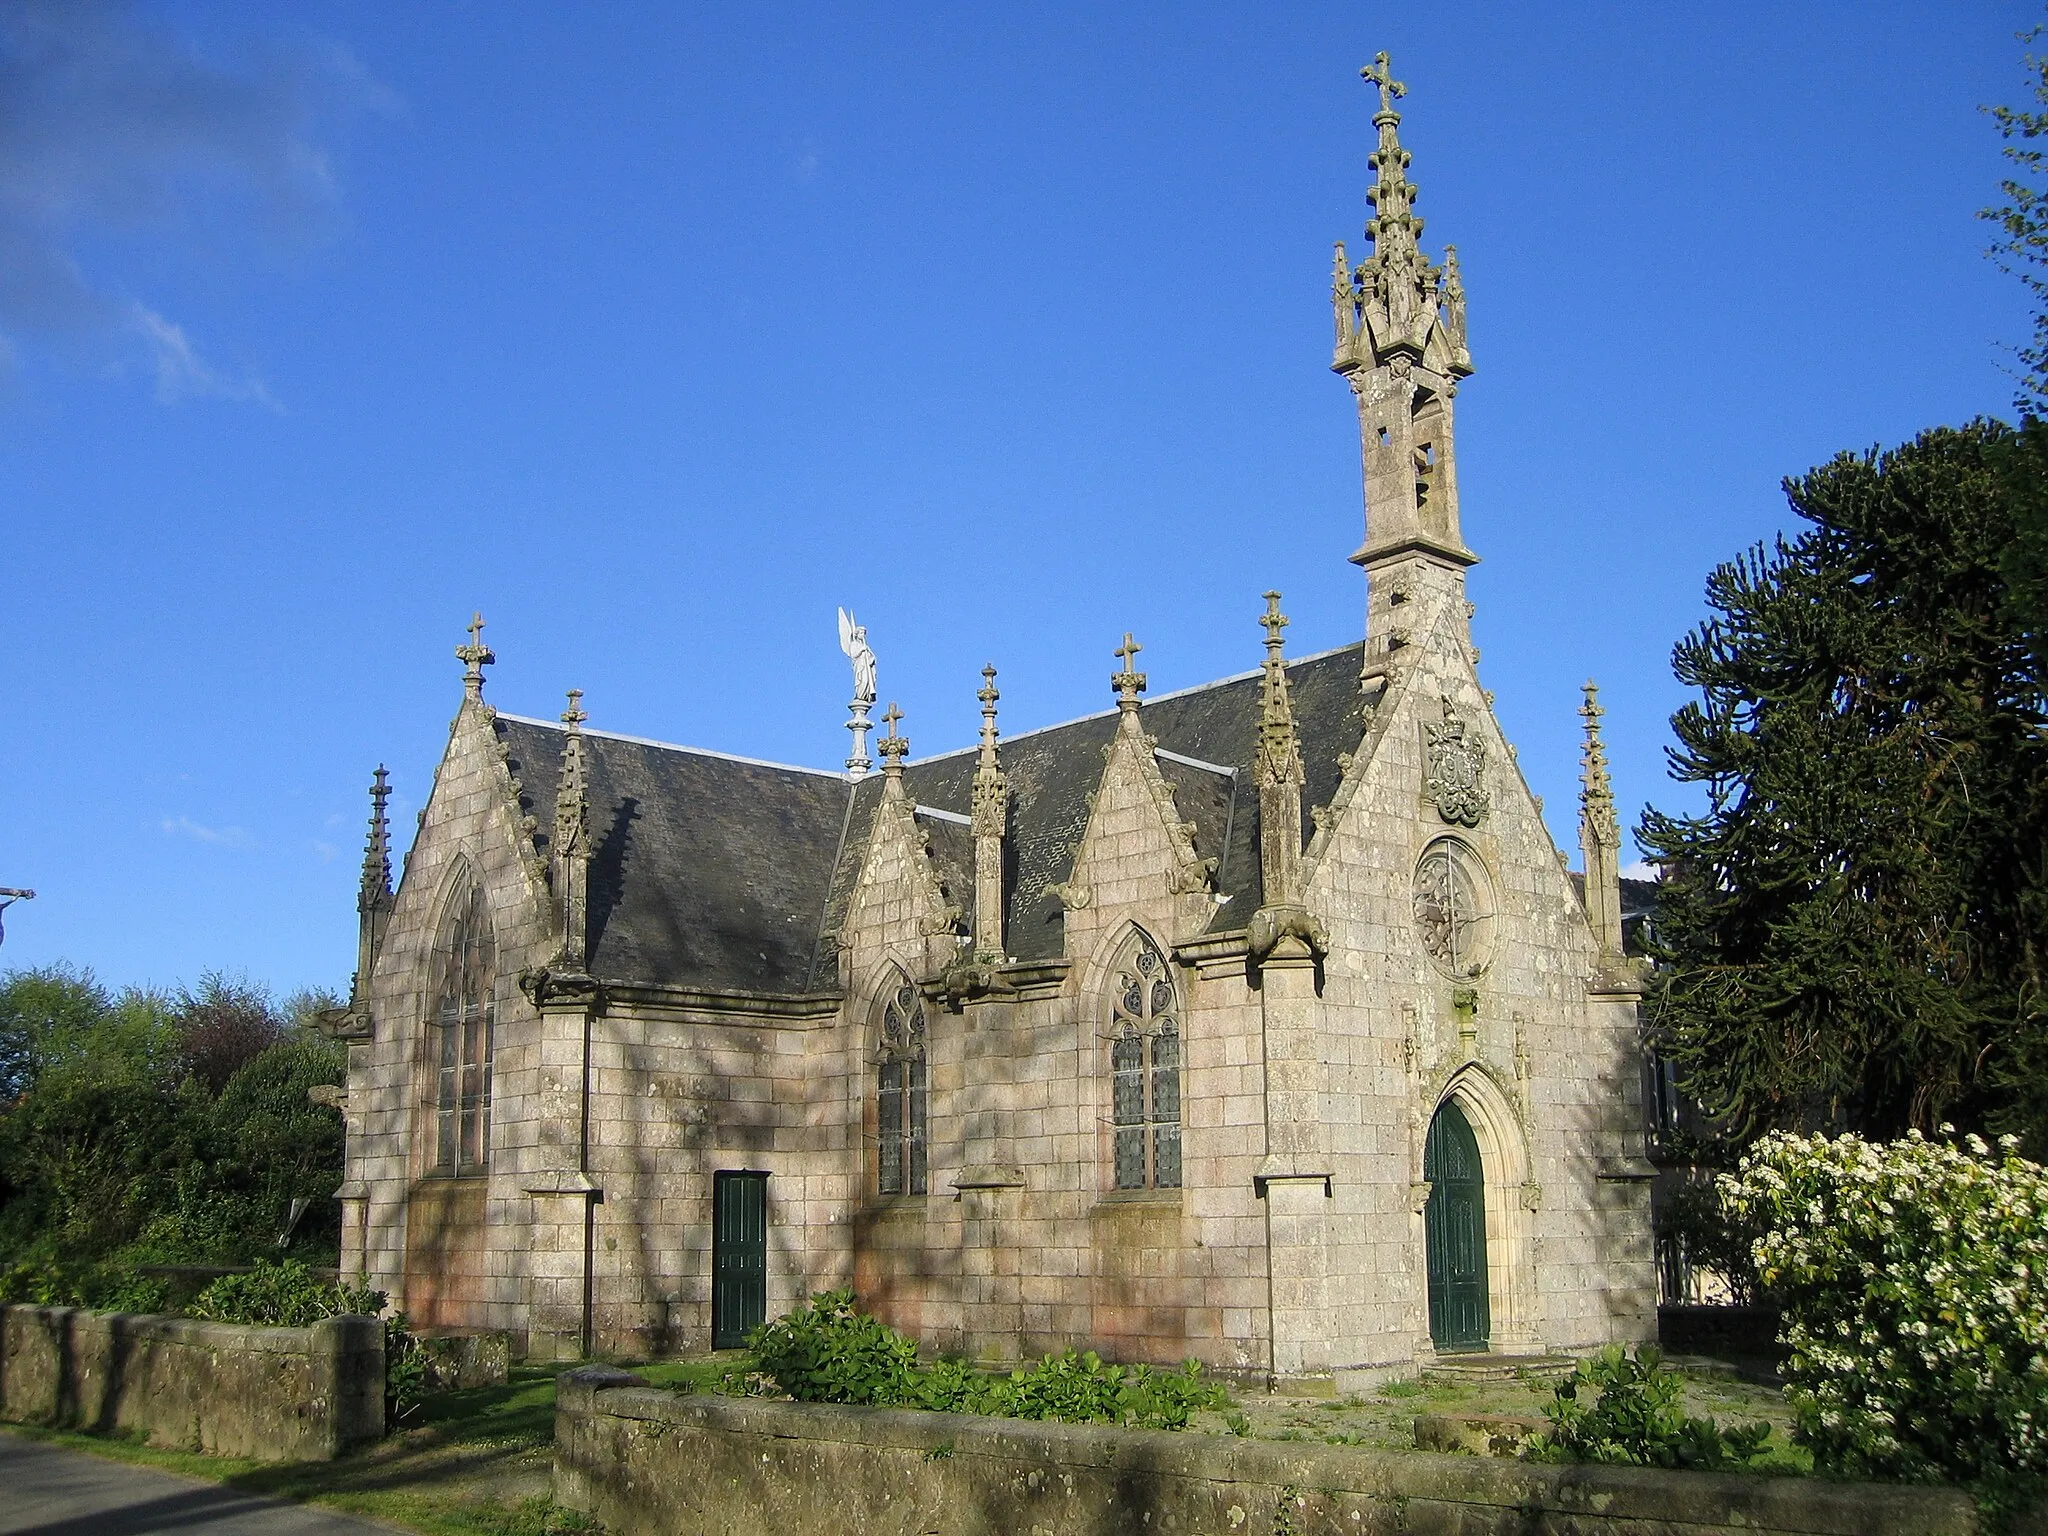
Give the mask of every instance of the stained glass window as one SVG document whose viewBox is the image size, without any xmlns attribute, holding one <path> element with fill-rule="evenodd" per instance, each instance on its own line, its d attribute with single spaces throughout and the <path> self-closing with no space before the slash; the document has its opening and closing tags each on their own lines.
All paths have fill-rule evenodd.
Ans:
<svg viewBox="0 0 2048 1536">
<path fill-rule="evenodd" d="M 450 1176 L 482 1173 L 488 1165 L 489 1151 L 496 979 L 495 948 L 484 892 L 474 884 L 454 902 L 436 956 L 439 973 L 432 1016 L 436 1131 L 434 1172 Z"/>
<path fill-rule="evenodd" d="M 925 1012 L 917 990 L 906 982 L 899 984 L 884 1001 L 877 1080 L 878 1134 L 878 1189 L 884 1195 L 927 1193 L 927 1137 L 928 1099 Z"/>
<path fill-rule="evenodd" d="M 1113 975 L 1112 1036 L 1110 1050 L 1115 1182 L 1118 1189 L 1178 1188 L 1181 1184 L 1181 1047 L 1177 993 L 1163 954 L 1147 937 L 1136 934 Z"/>
</svg>

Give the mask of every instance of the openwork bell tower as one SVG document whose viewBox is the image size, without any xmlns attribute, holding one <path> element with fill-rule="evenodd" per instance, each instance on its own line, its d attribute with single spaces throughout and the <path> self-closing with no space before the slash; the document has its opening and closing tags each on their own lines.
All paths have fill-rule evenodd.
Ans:
<svg viewBox="0 0 2048 1536">
<path fill-rule="evenodd" d="M 1368 668 L 1387 660 L 1422 613 L 1401 614 L 1403 605 L 1437 599 L 1463 603 L 1462 571 L 1477 560 L 1461 538 L 1451 408 L 1459 380 L 1473 372 L 1466 339 L 1465 300 L 1454 248 L 1447 247 L 1443 264 L 1430 263 L 1418 244 L 1424 222 L 1413 212 L 1419 189 L 1406 177 L 1411 155 L 1400 145 L 1395 101 L 1406 92 L 1383 51 L 1361 74 L 1379 91 L 1377 146 L 1367 161 L 1377 178 L 1367 195 L 1373 212 L 1364 229 L 1373 253 L 1354 268 L 1341 241 L 1336 247 L 1334 282 L 1335 346 L 1332 369 L 1344 376 L 1356 396 L 1362 433 L 1366 538 L 1352 559 L 1368 572 Z"/>
</svg>

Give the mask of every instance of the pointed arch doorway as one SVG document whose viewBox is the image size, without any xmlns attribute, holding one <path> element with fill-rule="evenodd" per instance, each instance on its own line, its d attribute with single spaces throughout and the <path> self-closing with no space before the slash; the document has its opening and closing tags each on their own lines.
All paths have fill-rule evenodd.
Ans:
<svg viewBox="0 0 2048 1536">
<path fill-rule="evenodd" d="M 1425 1141 L 1424 1176 L 1432 1188 L 1424 1212 L 1429 1319 L 1432 1342 L 1439 1352 L 1474 1352 L 1487 1350 L 1491 1331 L 1484 1177 L 1477 1141 L 1469 1122 L 1454 1099 L 1445 1099 L 1433 1117 Z"/>
</svg>

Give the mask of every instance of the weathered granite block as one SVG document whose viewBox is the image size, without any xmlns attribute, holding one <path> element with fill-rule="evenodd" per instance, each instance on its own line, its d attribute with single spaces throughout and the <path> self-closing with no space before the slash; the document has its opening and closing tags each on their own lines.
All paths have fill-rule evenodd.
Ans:
<svg viewBox="0 0 2048 1536">
<path fill-rule="evenodd" d="M 384 1428 L 385 1365 L 382 1323 L 369 1317 L 336 1317 L 296 1330 L 53 1308 L 0 1306 L 0 1419 L 65 1428 L 142 1434 L 154 1445 L 269 1461 L 331 1459 L 355 1444 L 380 1438 Z"/>
<path fill-rule="evenodd" d="M 684 1396 L 638 1386 L 624 1373 L 590 1369 L 562 1377 L 557 1400 L 555 1496 L 560 1504 L 596 1516 L 617 1536 L 693 1530 L 745 1536 L 1118 1536 L 1155 1531 L 1187 1536 L 1236 1536 L 1285 1530 L 1297 1536 L 1565 1536 L 1698 1536 L 1737 1529 L 1758 1536 L 1972 1536 L 1979 1528 L 1974 1504 L 1957 1491 L 1627 1468 L 1543 1466 L 1469 1456 L 1401 1453 L 925 1413 Z"/>
</svg>

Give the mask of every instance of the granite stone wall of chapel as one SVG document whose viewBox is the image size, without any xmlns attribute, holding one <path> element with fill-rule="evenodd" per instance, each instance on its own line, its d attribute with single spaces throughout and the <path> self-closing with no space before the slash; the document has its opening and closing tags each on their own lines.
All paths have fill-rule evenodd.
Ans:
<svg viewBox="0 0 2048 1536">
<path fill-rule="evenodd" d="M 1205 981 L 1177 966 L 1185 1019 L 1183 1184 L 1177 1191 L 1114 1190 L 1106 1050 L 1106 970 L 1135 924 L 1164 949 L 1199 934 L 1212 909 L 1205 893 L 1173 893 L 1167 879 L 1184 857 L 1164 823 L 1146 748 L 1113 750 L 1074 864 L 1065 928 L 1067 962 L 1050 981 L 949 1012 L 928 1004 L 932 1083 L 929 1193 L 879 1198 L 867 1169 L 861 1197 L 847 1217 L 854 1282 L 880 1315 L 936 1345 L 1003 1359 L 1087 1342 L 1128 1359 L 1172 1362 L 1192 1355 L 1220 1368 L 1259 1369 L 1265 1361 L 1263 1237 L 1250 1174 L 1260 1148 L 1255 1093 L 1257 1013 L 1247 1007 L 1243 971 Z M 882 822 L 844 936 L 853 1030 L 867 1030 L 882 978 L 926 955 L 932 909 L 922 901 L 914 831 Z M 1021 1182 L 954 1188 L 993 1167 Z"/>
<path fill-rule="evenodd" d="M 538 1016 L 511 980 L 547 956 L 546 889 L 537 865 L 521 852 L 532 845 L 518 826 L 512 782 L 484 707 L 468 701 L 457 716 L 413 846 L 369 990 L 374 1035 L 350 1046 L 348 1180 L 363 1193 L 357 1211 L 345 1209 L 343 1262 L 403 1298 L 416 1322 L 523 1329 L 533 1213 L 520 1178 L 540 1140 Z M 465 881 L 476 881 L 485 894 L 495 939 L 497 976 L 492 1150 L 488 1176 L 441 1178 L 433 1170 L 433 1083 L 427 1059 L 434 951 L 443 929 L 444 910 Z"/>
</svg>

